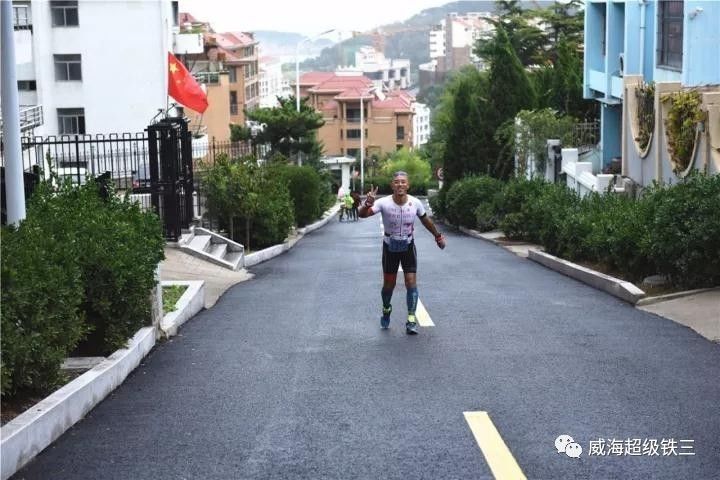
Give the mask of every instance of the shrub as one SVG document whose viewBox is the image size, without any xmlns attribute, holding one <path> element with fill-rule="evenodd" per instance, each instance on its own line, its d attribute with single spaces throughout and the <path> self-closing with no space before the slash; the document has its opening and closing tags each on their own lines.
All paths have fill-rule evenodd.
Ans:
<svg viewBox="0 0 720 480">
<path fill-rule="evenodd" d="M 447 184 L 444 184 L 442 188 L 438 191 L 437 195 L 435 195 L 429 199 L 429 203 L 432 210 L 434 216 L 438 218 L 445 218 L 447 214 L 446 207 L 446 199 L 449 188 Z"/>
<path fill-rule="evenodd" d="M 11 227 L 2 227 L 2 294 L 1 346 L 2 350 L 1 375 L 1 389 L 3 397 L 11 396 L 19 390 L 44 393 L 61 384 L 60 364 L 87 331 L 80 306 L 83 299 L 80 269 L 66 231 L 48 231 L 44 227 L 42 220 L 31 216 L 16 229 Z M 64 218 L 66 214 L 57 211 Z"/>
<path fill-rule="evenodd" d="M 522 178 L 515 178 L 505 184 L 501 193 L 496 199 L 496 213 L 499 219 L 499 225 L 507 238 L 516 240 L 527 239 L 538 236 L 540 219 L 532 217 L 529 212 L 532 204 L 536 201 L 543 190 L 548 184 L 540 179 L 529 180 Z"/>
<path fill-rule="evenodd" d="M 477 219 L 475 213 L 475 209 L 482 204 L 487 203 L 493 204 L 496 194 L 500 192 L 502 188 L 502 183 L 498 180 L 494 178 L 485 176 L 471 176 L 459 181 L 455 182 L 448 192 L 446 198 L 446 211 L 448 220 L 453 224 L 463 226 L 470 228 L 475 228 Z"/>
<path fill-rule="evenodd" d="M 674 285 L 691 288 L 720 285 L 720 214 L 720 175 L 709 176 L 695 172 L 676 186 L 653 186 L 642 200 L 648 202 L 647 209 L 650 220 L 649 226 L 647 250 L 657 264 L 658 272 L 668 276 Z"/>
<path fill-rule="evenodd" d="M 310 223 L 319 218 L 323 211 L 321 184 L 321 179 L 317 172 L 312 167 L 306 166 L 301 167 L 293 166 L 287 166 L 282 169 L 281 174 L 287 186 L 294 208 L 294 217 L 298 226 L 302 227 Z"/>
<path fill-rule="evenodd" d="M 285 240 L 294 221 L 293 204 L 285 183 L 280 179 L 267 174 L 267 170 L 259 172 L 256 194 L 257 198 L 256 210 L 252 219 L 239 216 L 240 224 L 243 229 L 249 226 L 252 246 L 257 249 L 281 243 Z"/>
</svg>

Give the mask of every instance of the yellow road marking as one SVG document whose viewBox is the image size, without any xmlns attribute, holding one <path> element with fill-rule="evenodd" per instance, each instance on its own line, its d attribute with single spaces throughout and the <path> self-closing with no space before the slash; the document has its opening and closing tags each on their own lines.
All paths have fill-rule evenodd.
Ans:
<svg viewBox="0 0 720 480">
<path fill-rule="evenodd" d="M 418 324 L 422 327 L 432 327 L 436 326 L 419 298 L 416 310 L 416 317 Z"/>
<path fill-rule="evenodd" d="M 522 471 L 488 415 L 485 411 L 477 411 L 475 412 L 464 412 L 464 416 L 496 480 L 526 480 L 526 477 Z"/>
</svg>

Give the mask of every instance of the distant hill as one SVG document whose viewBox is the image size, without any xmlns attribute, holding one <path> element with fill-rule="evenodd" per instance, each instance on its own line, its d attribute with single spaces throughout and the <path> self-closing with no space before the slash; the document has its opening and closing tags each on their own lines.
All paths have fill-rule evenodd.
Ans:
<svg viewBox="0 0 720 480">
<path fill-rule="evenodd" d="M 269 31 L 260 30 L 254 32 L 255 39 L 260 42 L 261 51 L 263 55 L 278 56 L 284 56 L 295 55 L 295 50 L 298 43 L 307 37 L 296 32 Z M 309 54 L 314 54 L 319 55 L 322 49 L 330 47 L 335 43 L 330 40 L 323 38 L 308 42 L 303 46 L 303 52 Z"/>
<path fill-rule="evenodd" d="M 411 60 L 413 80 L 417 80 L 417 69 L 419 65 L 430 61 L 428 31 L 450 13 L 464 14 L 471 12 L 495 12 L 496 2 L 491 0 L 455 1 L 441 6 L 426 9 L 404 21 L 380 26 L 359 36 L 341 42 L 323 50 L 317 58 L 307 60 L 302 63 L 303 70 L 334 71 L 339 62 L 350 65 L 354 60 L 354 54 L 361 45 L 373 45 L 374 35 L 377 31 L 385 36 L 385 47 L 384 52 L 387 58 L 403 58 Z M 549 0 L 540 0 L 536 1 L 525 1 L 521 4 L 525 9 L 544 8 L 552 5 L 555 1 Z"/>
</svg>

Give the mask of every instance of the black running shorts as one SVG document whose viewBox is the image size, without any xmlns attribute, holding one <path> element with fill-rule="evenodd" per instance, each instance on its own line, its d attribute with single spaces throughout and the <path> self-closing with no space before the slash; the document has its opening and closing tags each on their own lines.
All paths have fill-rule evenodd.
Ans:
<svg viewBox="0 0 720 480">
<path fill-rule="evenodd" d="M 409 273 L 417 273 L 417 257 L 414 239 L 409 245 L 407 250 L 403 252 L 390 252 L 387 243 L 383 242 L 383 251 L 382 258 L 383 272 L 386 274 L 397 274 L 399 265 L 402 264 L 403 271 Z"/>
</svg>

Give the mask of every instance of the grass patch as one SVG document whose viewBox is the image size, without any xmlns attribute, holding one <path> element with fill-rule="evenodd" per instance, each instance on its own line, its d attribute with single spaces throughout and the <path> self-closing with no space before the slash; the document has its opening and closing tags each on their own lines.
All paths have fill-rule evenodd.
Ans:
<svg viewBox="0 0 720 480">
<path fill-rule="evenodd" d="M 182 285 L 175 285 L 171 286 L 163 286 L 162 299 L 163 297 L 163 312 L 168 313 L 176 310 L 176 304 L 177 302 L 186 290 L 188 286 Z"/>
</svg>

